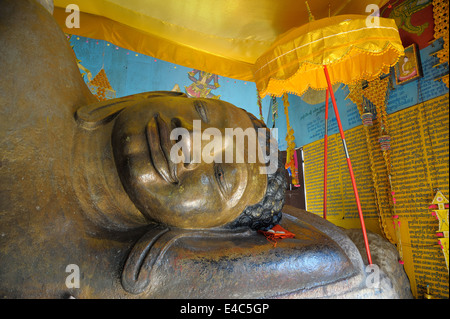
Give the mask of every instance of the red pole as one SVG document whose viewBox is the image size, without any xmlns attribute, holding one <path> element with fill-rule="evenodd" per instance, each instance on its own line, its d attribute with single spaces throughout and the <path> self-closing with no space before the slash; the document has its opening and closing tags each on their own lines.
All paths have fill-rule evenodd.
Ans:
<svg viewBox="0 0 450 319">
<path fill-rule="evenodd" d="M 336 117 L 339 129 L 345 152 L 353 189 L 355 196 L 359 216 L 364 239 L 365 246 L 369 264 L 372 265 L 372 260 L 369 247 L 367 235 L 362 211 L 359 197 L 357 189 L 353 171 L 347 147 L 344 134 L 339 115 L 331 83 L 326 65 L 324 65 L 324 70 L 327 83 Z"/>
<path fill-rule="evenodd" d="M 328 130 L 328 107 L 329 93 L 327 88 L 326 90 L 326 94 L 325 115 L 325 126 L 324 147 L 324 185 L 323 206 L 323 218 L 326 219 L 327 203 L 327 158 Z"/>
</svg>

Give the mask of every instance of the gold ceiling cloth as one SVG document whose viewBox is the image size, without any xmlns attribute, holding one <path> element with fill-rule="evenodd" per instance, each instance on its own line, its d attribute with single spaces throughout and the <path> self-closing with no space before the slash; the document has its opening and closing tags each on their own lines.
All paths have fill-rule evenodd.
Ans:
<svg viewBox="0 0 450 319">
<path fill-rule="evenodd" d="M 292 93 L 300 96 L 310 87 L 318 90 L 327 88 L 327 82 L 324 73 L 324 64 L 328 68 L 332 85 L 338 83 L 351 84 L 364 79 L 369 81 L 374 79 L 382 73 L 388 73 L 391 66 L 393 66 L 403 54 L 404 50 L 395 21 L 391 19 L 379 18 L 379 25 L 371 27 L 366 25 L 367 16 L 355 15 L 342 15 L 313 21 L 301 27 L 293 29 L 281 35 L 267 51 L 258 58 L 254 66 L 254 76 L 257 88 L 262 98 L 268 94 L 277 96 L 281 96 L 284 92 Z"/>
<path fill-rule="evenodd" d="M 193 0 L 186 1 L 173 0 L 55 0 L 54 17 L 65 33 L 108 41 L 122 48 L 180 65 L 244 81 L 253 81 L 252 68 L 255 62 L 272 44 L 279 35 L 291 29 L 309 22 L 307 9 L 304 1 L 290 0 Z M 367 4 L 375 4 L 382 7 L 388 0 L 310 0 L 310 7 L 316 18 L 347 14 L 358 14 L 369 15 L 365 12 Z M 70 4 L 76 4 L 80 11 L 80 21 L 79 28 L 68 28 L 65 23 L 67 18 L 71 12 L 65 12 L 65 8 Z"/>
</svg>

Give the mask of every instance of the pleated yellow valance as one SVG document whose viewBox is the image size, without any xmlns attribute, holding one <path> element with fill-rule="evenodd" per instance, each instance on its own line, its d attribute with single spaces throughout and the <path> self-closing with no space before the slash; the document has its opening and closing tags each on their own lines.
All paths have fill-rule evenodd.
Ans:
<svg viewBox="0 0 450 319">
<path fill-rule="evenodd" d="M 327 89 L 327 83 L 324 74 L 323 66 L 327 64 L 332 84 L 337 83 L 351 84 L 364 79 L 369 81 L 384 73 L 388 73 L 390 67 L 394 65 L 403 54 L 404 49 L 394 20 L 379 18 L 379 26 L 367 26 L 367 16 L 353 15 L 344 15 L 313 21 L 301 27 L 293 29 L 278 37 L 274 43 L 256 62 L 253 69 L 256 86 L 262 98 L 268 94 L 280 96 L 285 92 L 301 95 L 310 87 L 314 89 Z"/>
</svg>

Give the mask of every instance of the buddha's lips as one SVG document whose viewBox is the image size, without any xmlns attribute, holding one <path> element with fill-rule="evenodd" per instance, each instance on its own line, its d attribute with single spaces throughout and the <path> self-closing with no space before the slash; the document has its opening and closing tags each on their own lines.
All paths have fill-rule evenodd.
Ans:
<svg viewBox="0 0 450 319">
<path fill-rule="evenodd" d="M 166 181 L 174 184 L 178 183 L 177 170 L 177 165 L 170 160 L 170 151 L 172 146 L 172 142 L 170 139 L 170 132 L 169 127 L 161 117 L 157 114 L 147 123 L 146 133 L 151 157 L 154 167 L 161 177 Z"/>
</svg>

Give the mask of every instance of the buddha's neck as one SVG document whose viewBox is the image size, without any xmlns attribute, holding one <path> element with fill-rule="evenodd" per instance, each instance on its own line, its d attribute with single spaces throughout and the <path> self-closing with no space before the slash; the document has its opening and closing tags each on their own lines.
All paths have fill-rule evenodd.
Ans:
<svg viewBox="0 0 450 319">
<path fill-rule="evenodd" d="M 72 181 L 74 189 L 81 204 L 84 212 L 96 225 L 111 229 L 123 230 L 142 226 L 148 224 L 145 218 L 134 205 L 123 188 L 114 162 L 112 148 L 110 139 L 113 121 L 94 130 L 90 131 L 79 128 L 75 135 L 72 158 L 73 160 Z"/>
</svg>

